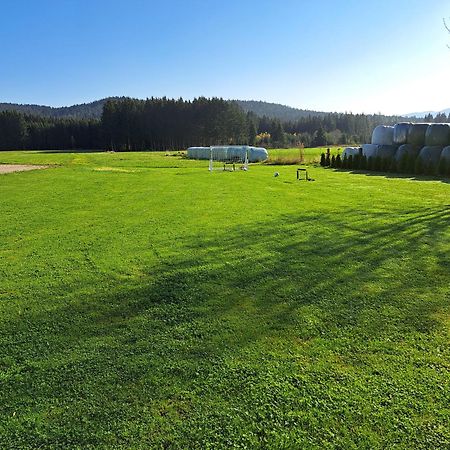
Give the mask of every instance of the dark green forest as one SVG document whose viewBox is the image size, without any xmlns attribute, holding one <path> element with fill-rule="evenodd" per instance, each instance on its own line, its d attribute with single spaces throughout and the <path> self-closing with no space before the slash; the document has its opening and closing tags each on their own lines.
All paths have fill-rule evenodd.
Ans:
<svg viewBox="0 0 450 450">
<path fill-rule="evenodd" d="M 219 98 L 197 98 L 191 101 L 181 99 L 153 98 L 142 100 L 122 97 L 105 100 L 102 104 L 88 104 L 95 108 L 102 108 L 101 116 L 91 110 L 93 117 L 83 116 L 83 109 L 78 110 L 81 117 L 66 115 L 62 112 L 55 115 L 46 110 L 42 114 L 31 107 L 32 114 L 11 109 L 0 111 L 0 150 L 25 149 L 105 149 L 119 151 L 158 150 L 178 150 L 193 146 L 205 146 L 223 144 L 246 144 L 270 147 L 283 147 L 304 145 L 305 147 L 332 144 L 342 145 L 369 142 L 372 131 L 378 124 L 393 124 L 406 119 L 395 116 L 372 115 L 345 113 L 315 113 L 301 115 L 295 120 L 281 120 L 277 117 L 260 116 L 249 110 L 245 111 L 237 101 L 229 101 Z M 420 119 L 426 121 L 447 122 L 450 118 L 444 114 Z"/>
</svg>

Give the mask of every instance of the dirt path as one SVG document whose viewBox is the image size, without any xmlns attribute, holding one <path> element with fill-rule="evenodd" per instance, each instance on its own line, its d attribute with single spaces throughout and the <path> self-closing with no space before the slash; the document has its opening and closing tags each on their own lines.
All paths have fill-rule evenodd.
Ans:
<svg viewBox="0 0 450 450">
<path fill-rule="evenodd" d="M 0 174 L 10 173 L 13 172 L 26 171 L 38 169 L 44 169 L 49 167 L 50 166 L 40 165 L 30 165 L 8 164 L 0 164 Z"/>
</svg>

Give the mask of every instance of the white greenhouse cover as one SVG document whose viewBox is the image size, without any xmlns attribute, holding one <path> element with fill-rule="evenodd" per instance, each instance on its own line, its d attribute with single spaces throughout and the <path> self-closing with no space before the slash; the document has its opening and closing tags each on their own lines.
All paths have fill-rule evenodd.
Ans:
<svg viewBox="0 0 450 450">
<path fill-rule="evenodd" d="M 213 160 L 220 161 L 227 161 L 235 159 L 239 159 L 244 160 L 247 152 L 249 162 L 256 162 L 265 161 L 268 157 L 268 153 L 265 148 L 248 146 L 212 146 L 210 147 L 191 147 L 187 149 L 187 158 L 194 159 L 209 160 L 212 155 Z"/>
</svg>

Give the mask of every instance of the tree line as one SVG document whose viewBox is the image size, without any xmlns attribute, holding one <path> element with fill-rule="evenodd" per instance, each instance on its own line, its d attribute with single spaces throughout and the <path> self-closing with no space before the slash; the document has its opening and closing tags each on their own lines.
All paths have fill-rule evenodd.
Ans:
<svg viewBox="0 0 450 450">
<path fill-rule="evenodd" d="M 217 98 L 197 98 L 191 101 L 181 99 L 169 99 L 164 97 L 142 100 L 127 98 L 110 99 L 104 104 L 101 119 L 45 117 L 11 111 L 0 112 L 0 150 L 19 149 L 106 149 L 118 151 L 155 150 L 171 150 L 184 149 L 190 146 L 204 146 L 230 144 L 260 145 L 270 147 L 282 147 L 302 145 L 306 147 L 333 144 L 347 144 L 369 142 L 372 131 L 377 125 L 398 123 L 401 117 L 344 113 L 331 113 L 302 117 L 294 121 L 282 121 L 276 118 L 260 117 L 251 112 L 244 112 L 237 103 Z M 426 121 L 450 122 L 450 116 L 443 114 L 435 118 L 427 116 Z"/>
</svg>

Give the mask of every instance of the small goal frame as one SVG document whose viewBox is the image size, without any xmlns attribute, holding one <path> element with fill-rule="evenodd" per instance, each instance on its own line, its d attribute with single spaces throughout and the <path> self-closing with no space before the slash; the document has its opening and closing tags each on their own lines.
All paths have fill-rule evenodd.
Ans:
<svg viewBox="0 0 450 450">
<path fill-rule="evenodd" d="M 226 155 L 219 156 L 215 153 L 219 147 L 223 150 L 224 146 L 210 146 L 210 152 L 209 165 L 208 169 L 211 173 L 215 170 L 230 171 L 232 172 L 238 169 L 248 171 L 249 164 L 248 157 L 249 152 L 249 148 L 246 148 L 244 157 L 237 155 L 233 155 L 227 156 L 228 149 L 225 151 Z M 220 166 L 214 165 L 214 163 L 220 163 Z"/>
</svg>

